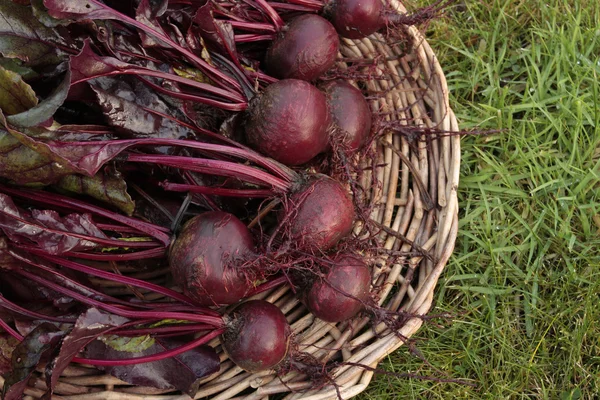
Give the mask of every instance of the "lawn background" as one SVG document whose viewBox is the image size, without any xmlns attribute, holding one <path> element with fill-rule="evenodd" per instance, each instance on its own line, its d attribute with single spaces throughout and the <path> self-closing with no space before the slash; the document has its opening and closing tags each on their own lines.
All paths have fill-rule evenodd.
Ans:
<svg viewBox="0 0 600 400">
<path fill-rule="evenodd" d="M 382 366 L 392 371 L 444 376 L 434 370 L 475 383 L 475 388 L 463 385 L 377 376 L 360 399 L 600 399 L 600 128 L 600 62 L 600 2 L 580 0 L 461 1 L 451 8 L 444 19 L 430 25 L 426 34 L 446 73 L 452 106 L 463 128 L 504 129 L 493 136 L 463 138 L 461 181 L 459 189 L 460 225 L 455 251 L 438 285 L 432 313 L 450 312 L 455 316 L 442 327 L 427 325 L 416 335 L 417 345 L 431 366 L 412 356 L 403 348 L 383 361 Z"/>
</svg>

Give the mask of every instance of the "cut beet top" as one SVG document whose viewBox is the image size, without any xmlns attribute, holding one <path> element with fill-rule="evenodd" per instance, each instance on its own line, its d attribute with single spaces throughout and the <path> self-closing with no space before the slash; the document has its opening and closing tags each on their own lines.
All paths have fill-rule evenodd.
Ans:
<svg viewBox="0 0 600 400">
<path fill-rule="evenodd" d="M 232 214 L 217 211 L 203 213 L 193 218 L 185 224 L 181 232 L 171 247 L 169 253 L 169 262 L 171 271 L 177 284 L 181 286 L 185 294 L 204 305 L 232 304 L 243 298 L 252 286 L 251 282 L 242 274 L 236 271 L 235 267 L 251 254 L 254 248 L 254 243 L 251 235 L 246 226 Z"/>
</svg>

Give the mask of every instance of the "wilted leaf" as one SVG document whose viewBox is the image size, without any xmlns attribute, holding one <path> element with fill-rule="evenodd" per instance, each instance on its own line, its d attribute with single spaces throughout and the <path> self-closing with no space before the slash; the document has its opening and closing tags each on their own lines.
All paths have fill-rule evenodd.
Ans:
<svg viewBox="0 0 600 400">
<path fill-rule="evenodd" d="M 156 387 L 162 389 L 175 388 L 193 396 L 197 390 L 201 379 L 218 371 L 220 366 L 220 360 L 214 349 L 208 346 L 201 346 L 177 356 L 154 362 L 126 366 L 108 367 L 105 371 L 123 381 L 136 385 Z M 98 341 L 91 342 L 87 347 L 86 356 L 90 358 L 97 358 L 116 359 L 146 356 L 165 351 L 186 344 L 181 339 L 167 338 L 155 338 L 155 344 L 147 350 L 138 353 L 122 352 L 113 349 Z"/>
<path fill-rule="evenodd" d="M 101 239 L 107 239 L 106 235 L 94 224 L 89 214 L 71 214 L 61 217 L 56 211 L 48 210 L 35 210 L 27 211 L 18 209 L 10 197 L 0 193 L 0 228 L 9 239 L 17 243 L 26 242 L 34 242 L 42 249 L 51 254 L 60 254 L 70 251 L 76 251 L 95 248 L 99 246 L 96 242 L 81 238 L 80 235 Z"/>
<path fill-rule="evenodd" d="M 65 334 L 65 333 L 51 323 L 43 323 L 26 336 L 22 342 L 16 346 L 12 354 L 11 363 L 12 371 L 6 376 L 2 394 L 4 400 L 14 400 L 21 399 L 29 378 L 46 352 L 54 347 Z"/>
<path fill-rule="evenodd" d="M 127 191 L 127 184 L 121 175 L 115 171 L 108 171 L 104 170 L 92 177 L 81 175 L 69 175 L 60 179 L 54 186 L 60 189 L 79 194 L 87 195 L 111 205 L 119 209 L 128 215 L 132 215 L 135 208 L 135 204 Z"/>
<path fill-rule="evenodd" d="M 49 398 L 61 374 L 71 361 L 86 345 L 94 340 L 105 332 L 120 326 L 127 322 L 128 319 L 115 315 L 106 313 L 94 308 L 90 308 L 84 313 L 80 315 L 72 329 L 63 339 L 60 344 L 58 352 L 46 366 L 46 378 L 48 389 L 44 397 Z"/>
<path fill-rule="evenodd" d="M 14 58 L 0 58 L 0 67 L 1 67 L 7 70 L 12 71 L 18 74 L 25 80 L 37 78 L 39 76 L 38 73 L 31 68 L 24 66 L 22 61 L 18 59 Z"/>
<path fill-rule="evenodd" d="M 48 14 L 48 10 L 44 5 L 42 0 L 31 0 L 31 4 L 33 13 L 36 18 L 44 25 L 48 27 L 53 28 L 62 25 L 67 25 L 71 23 L 71 21 L 58 19 L 54 18 Z"/>
<path fill-rule="evenodd" d="M 38 125 L 52 117 L 56 111 L 64 102 L 67 96 L 71 82 L 71 74 L 68 69 L 65 76 L 61 82 L 48 97 L 44 99 L 37 105 L 18 114 L 6 116 L 7 121 L 12 124 L 23 127 L 32 127 Z"/>
<path fill-rule="evenodd" d="M 14 114 L 18 114 L 28 110 L 38 104 L 38 100 L 34 91 L 28 84 L 24 82 L 19 74 L 0 67 L 0 109 L 4 114 L 9 116 Z"/>
<path fill-rule="evenodd" d="M 11 371 L 11 357 L 13 352 L 15 348 L 19 342 L 14 338 L 6 333 L 0 332 L 0 375 L 4 376 Z"/>
<path fill-rule="evenodd" d="M 74 46 L 66 35 L 61 35 L 56 29 L 45 26 L 34 17 L 30 7 L 9 2 L 3 0 L 0 4 L 0 54 L 9 58 L 17 58 L 23 60 L 27 66 L 54 65 L 59 63 L 66 58 L 66 53 L 58 48 L 73 49 Z"/>
</svg>

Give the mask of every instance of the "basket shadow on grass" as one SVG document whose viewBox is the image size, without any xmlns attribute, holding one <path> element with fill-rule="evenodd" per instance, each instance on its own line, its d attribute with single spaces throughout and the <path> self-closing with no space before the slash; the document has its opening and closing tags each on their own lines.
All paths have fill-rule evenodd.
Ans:
<svg viewBox="0 0 600 400">
<path fill-rule="evenodd" d="M 418 333 L 419 347 L 433 367 L 477 383 L 477 387 L 378 377 L 360 399 L 413 398 L 521 398 L 596 399 L 600 390 L 600 351 L 597 302 L 600 289 L 600 251 L 600 139 L 599 116 L 600 37 L 597 26 L 600 15 L 599 3 L 581 0 L 571 2 L 530 0 L 520 1 L 465 2 L 448 18 L 434 23 L 428 36 L 446 73 L 451 95 L 451 104 L 464 128 L 505 129 L 503 133 L 488 137 L 464 138 L 459 192 L 460 222 L 456 249 L 439 284 L 432 313 L 447 312 L 459 315 L 451 326 L 442 330 L 430 325 Z M 426 374 L 434 370 L 403 351 L 390 356 L 383 365 L 391 371 L 411 371 Z"/>
</svg>

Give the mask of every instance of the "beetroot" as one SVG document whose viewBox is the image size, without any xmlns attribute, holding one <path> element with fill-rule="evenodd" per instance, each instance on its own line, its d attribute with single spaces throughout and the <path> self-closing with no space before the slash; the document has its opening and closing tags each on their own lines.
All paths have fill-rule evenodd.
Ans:
<svg viewBox="0 0 600 400">
<path fill-rule="evenodd" d="M 335 127 L 340 140 L 346 147 L 347 151 L 355 151 L 362 147 L 367 139 L 371 129 L 372 115 L 368 104 L 360 91 L 356 88 L 347 82 L 342 80 L 338 80 L 329 82 L 321 87 L 322 90 L 326 95 L 332 117 L 332 121 Z"/>
<path fill-rule="evenodd" d="M 355 217 L 354 206 L 349 194 L 339 182 L 327 176 L 319 175 L 291 196 L 292 209 L 288 217 L 290 239 L 298 242 L 299 246 L 324 251 L 334 246 L 342 238 L 350 233 Z"/>
<path fill-rule="evenodd" d="M 339 40 L 336 30 L 330 22 L 316 14 L 306 14 L 294 19 L 282 33 L 273 41 L 266 54 L 266 63 L 267 71 L 273 76 L 280 79 L 289 78 L 311 81 L 317 78 L 329 69 L 334 64 L 339 47 Z"/>
<path fill-rule="evenodd" d="M 326 96 L 314 86 L 305 81 L 293 79 L 287 79 L 269 85 L 262 93 L 257 95 L 250 103 L 248 116 L 245 129 L 248 143 L 257 150 L 286 165 L 297 165 L 304 164 L 326 149 L 328 144 L 327 131 L 331 118 L 327 108 Z"/>
<path fill-rule="evenodd" d="M 316 317 L 328 322 L 339 322 L 354 317 L 364 306 L 369 297 L 370 291 L 371 275 L 369 269 L 359 257 L 343 253 L 334 259 L 334 264 L 322 280 L 316 279 L 305 294 L 305 303 L 307 307 Z"/>
<path fill-rule="evenodd" d="M 384 26 L 384 20 L 382 17 L 382 10 L 383 8 L 381 0 L 334 0 L 331 6 L 331 20 L 333 25 L 341 36 L 351 39 L 360 39 L 370 35 Z"/>
<path fill-rule="evenodd" d="M 181 286 L 185 294 L 204 305 L 231 304 L 236 302 L 245 296 L 252 286 L 246 276 L 236 271 L 234 265 L 252 253 L 254 246 L 253 238 L 244 224 L 233 215 L 223 212 L 206 212 L 193 218 L 185 224 L 181 232 L 170 248 L 169 255 L 169 264 L 176 283 Z"/>
<path fill-rule="evenodd" d="M 223 347 L 229 357 L 236 365 L 249 372 L 254 372 L 271 369 L 285 359 L 288 353 L 291 335 L 291 329 L 284 315 L 279 308 L 272 304 L 262 300 L 253 300 L 244 303 L 233 310 L 229 317 L 226 331 L 222 336 Z"/>
</svg>

